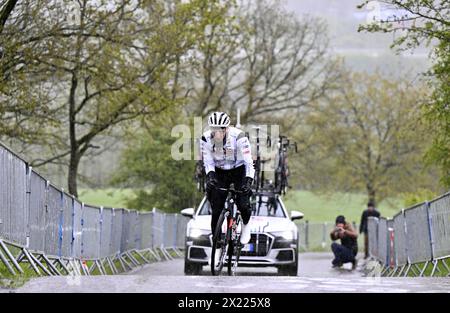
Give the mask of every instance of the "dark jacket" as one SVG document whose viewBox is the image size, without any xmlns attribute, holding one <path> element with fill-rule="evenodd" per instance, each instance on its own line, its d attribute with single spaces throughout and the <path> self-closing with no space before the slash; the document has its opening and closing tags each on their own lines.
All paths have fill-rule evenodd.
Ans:
<svg viewBox="0 0 450 313">
<path fill-rule="evenodd" d="M 357 233 L 349 222 L 347 222 L 344 227 L 345 232 L 340 236 L 337 232 L 333 229 L 330 234 L 331 240 L 336 240 L 341 239 L 341 244 L 346 247 L 350 249 L 353 253 L 355 255 L 356 255 L 358 250 L 357 241 L 358 234 Z"/>
<path fill-rule="evenodd" d="M 374 208 L 371 212 L 367 209 L 363 211 L 361 218 L 360 227 L 359 232 L 367 234 L 368 230 L 368 217 L 372 216 L 378 218 L 380 217 L 380 213 L 375 209 Z"/>
</svg>

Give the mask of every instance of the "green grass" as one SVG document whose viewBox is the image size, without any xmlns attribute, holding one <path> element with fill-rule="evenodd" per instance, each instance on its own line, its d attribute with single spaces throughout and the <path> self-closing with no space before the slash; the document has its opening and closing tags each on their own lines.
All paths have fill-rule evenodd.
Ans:
<svg viewBox="0 0 450 313">
<path fill-rule="evenodd" d="M 447 271 L 447 270 L 441 262 L 445 262 L 446 265 L 447 263 L 447 267 L 450 267 L 450 258 L 439 261 L 438 264 L 437 269 L 434 274 L 435 277 L 447 277 L 447 275 L 450 275 Z M 426 269 L 424 272 L 424 276 L 427 277 L 431 275 L 433 264 L 428 264 Z M 417 264 L 420 269 L 424 269 L 425 263 L 420 263 L 418 264 Z M 413 277 L 414 276 L 411 270 L 408 275 L 409 277 Z"/>
<path fill-rule="evenodd" d="M 127 208 L 126 202 L 126 198 L 133 196 L 133 189 L 112 189 L 81 189 L 79 192 L 79 199 L 85 203 L 90 205 L 99 206 L 119 208 Z"/>
<path fill-rule="evenodd" d="M 11 275 L 4 265 L 0 264 L 0 288 L 10 289 L 14 289 L 19 288 L 21 287 L 33 277 L 37 277 L 37 276 L 32 270 L 28 270 L 28 269 L 23 272 L 25 272 L 24 274 L 20 274 L 15 276 Z"/>
<path fill-rule="evenodd" d="M 308 191 L 302 191 L 290 190 L 283 198 L 288 210 L 298 210 L 305 214 L 304 220 L 315 222 L 334 221 L 336 216 L 341 214 L 346 216 L 347 220 L 359 223 L 362 211 L 366 208 L 367 196 L 363 194 L 335 193 L 328 195 L 318 194 Z M 127 208 L 125 198 L 133 195 L 133 189 L 110 189 L 84 189 L 80 190 L 80 199 L 87 204 L 109 207 L 120 208 Z M 388 201 L 384 201 L 377 207 L 383 217 L 391 217 L 400 211 L 403 205 L 401 199 L 391 199 Z"/>
<path fill-rule="evenodd" d="M 337 215 L 344 215 L 348 221 L 360 222 L 362 211 L 366 208 L 367 200 L 367 196 L 362 194 L 334 193 L 331 196 L 318 194 L 308 191 L 294 191 L 290 190 L 283 198 L 285 204 L 288 210 L 295 210 L 300 211 L 305 214 L 304 220 L 315 222 L 334 221 Z M 383 217 L 391 217 L 400 211 L 402 207 L 402 201 L 399 199 L 391 199 L 388 201 L 383 201 L 378 205 L 378 209 Z"/>
<path fill-rule="evenodd" d="M 450 267 L 450 258 L 446 258 L 448 259 L 439 260 L 438 265 L 435 272 L 433 277 L 450 277 L 450 273 L 446 270 Z M 409 270 L 407 277 L 417 277 L 419 273 L 419 272 L 423 270 L 425 265 L 425 262 L 421 263 L 418 263 Z M 430 277 L 433 268 L 433 264 L 430 262 L 427 266 L 424 272 L 423 276 L 426 277 Z M 402 277 L 405 275 L 406 269 L 403 269 L 400 276 Z M 395 276 L 396 278 L 399 274 L 401 269 L 397 269 Z M 389 270 L 389 274 L 391 274 L 393 269 Z M 447 264 L 447 268 L 442 264 L 443 263 Z M 413 270 L 414 267 L 414 272 Z"/>
<path fill-rule="evenodd" d="M 18 288 L 22 286 L 32 278 L 38 276 L 31 267 L 25 264 L 21 264 L 21 267 L 24 273 L 20 274 L 16 268 L 11 264 L 15 271 L 17 275 L 12 275 L 2 261 L 0 259 L 0 288 L 14 289 Z M 19 250 L 15 247 L 9 247 L 10 252 L 14 255 L 17 255 Z"/>
</svg>

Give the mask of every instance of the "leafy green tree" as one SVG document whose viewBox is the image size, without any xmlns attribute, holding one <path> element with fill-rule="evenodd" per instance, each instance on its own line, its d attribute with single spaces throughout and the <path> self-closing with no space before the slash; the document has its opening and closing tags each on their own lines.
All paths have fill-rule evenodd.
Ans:
<svg viewBox="0 0 450 313">
<path fill-rule="evenodd" d="M 397 36 L 390 47 L 400 50 L 412 50 L 424 44 L 432 47 L 431 57 L 433 61 L 433 67 L 427 72 L 430 86 L 434 92 L 428 101 L 424 101 L 423 108 L 425 112 L 425 116 L 429 122 L 429 127 L 433 134 L 433 144 L 427 152 L 426 159 L 440 167 L 443 184 L 450 188 L 450 56 L 450 1 L 412 0 L 385 0 L 376 2 L 395 12 L 384 18 L 378 18 L 370 23 L 360 26 L 359 31 L 391 33 Z M 369 1 L 366 1 L 358 7 L 362 8 L 368 5 Z"/>
<path fill-rule="evenodd" d="M 48 19 L 43 22 L 42 14 L 46 7 L 50 7 L 50 0 L 36 1 L 24 1 L 6 0 L 0 2 L 0 140 L 8 141 L 12 144 L 16 144 L 14 148 L 21 151 L 21 145 L 38 144 L 48 144 L 52 135 L 51 128 L 60 125 L 59 120 L 54 116 L 58 108 L 52 105 L 52 96 L 48 83 L 48 79 L 53 73 L 37 62 L 34 57 L 44 52 L 47 47 L 41 45 L 43 34 L 48 34 L 49 29 L 54 29 L 60 27 L 59 21 Z"/>
<path fill-rule="evenodd" d="M 174 125 L 174 120 L 163 118 L 160 122 L 155 122 L 144 131 L 132 136 L 129 141 L 128 147 L 122 155 L 122 159 L 119 170 L 114 174 L 113 183 L 122 187 L 131 187 L 135 189 L 134 196 L 128 199 L 127 203 L 130 208 L 141 210 L 150 210 L 154 207 L 167 212 L 178 212 L 185 207 L 195 207 L 201 199 L 201 194 L 197 192 L 195 183 L 193 178 L 195 161 L 189 160 L 174 160 L 171 155 L 171 146 L 178 139 L 171 136 L 171 131 L 169 125 Z"/>
<path fill-rule="evenodd" d="M 436 193 L 428 189 L 419 189 L 413 192 L 402 193 L 401 196 L 403 200 L 404 208 L 415 205 L 422 202 L 431 200 L 438 196 Z"/>
<path fill-rule="evenodd" d="M 422 159 L 423 152 L 427 147 L 429 133 L 420 119 L 420 105 L 423 98 L 427 95 L 425 86 L 412 86 L 406 81 L 393 81 L 376 73 L 372 75 L 360 73 L 350 74 L 341 91 L 330 96 L 329 101 L 317 103 L 315 109 L 308 113 L 295 138 L 299 143 L 300 154 L 292 158 L 299 158 L 299 165 L 293 170 L 307 183 L 311 182 L 311 187 L 319 190 L 357 192 L 365 192 L 370 200 L 380 202 L 384 199 L 402 192 L 414 191 L 419 188 L 433 188 L 433 176 L 424 170 Z"/>
<path fill-rule="evenodd" d="M 177 85 L 176 71 L 179 65 L 189 61 L 189 53 L 204 35 L 206 26 L 221 22 L 220 16 L 227 5 L 222 1 L 193 0 L 188 2 L 175 0 L 115 1 L 87 1 L 50 0 L 41 2 L 25 1 L 12 7 L 8 1 L 0 12 L 0 23 L 6 15 L 11 22 L 2 29 L 2 43 L 11 58 L 1 64 L 3 69 L 7 66 L 13 69 L 14 74 L 24 78 L 15 85 L 18 90 L 11 91 L 10 83 L 3 93 L 11 95 L 7 105 L 0 107 L 0 117 L 11 120 L 10 129 L 20 124 L 13 117 L 24 115 L 27 123 L 30 117 L 48 116 L 56 122 L 53 126 L 43 122 L 37 124 L 37 130 L 48 130 L 48 146 L 51 153 L 40 156 L 30 163 L 36 167 L 52 164 L 67 164 L 68 172 L 67 184 L 69 193 L 77 196 L 79 167 L 81 160 L 98 147 L 98 139 L 142 119 L 152 120 L 169 108 L 183 102 L 184 98 L 176 93 Z M 38 110 L 33 112 L 21 93 L 35 100 L 36 90 L 46 90 L 47 101 L 37 98 L 33 103 Z M 8 135 L 8 128 L 2 123 L 1 130 Z M 3 40 L 4 34 L 8 34 L 8 40 Z M 50 109 L 45 110 L 45 103 Z"/>
</svg>

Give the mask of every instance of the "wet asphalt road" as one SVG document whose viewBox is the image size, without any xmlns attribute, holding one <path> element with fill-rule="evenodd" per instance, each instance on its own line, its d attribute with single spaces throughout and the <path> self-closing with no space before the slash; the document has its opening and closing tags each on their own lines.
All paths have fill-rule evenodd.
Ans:
<svg viewBox="0 0 450 313">
<path fill-rule="evenodd" d="M 183 259 L 179 259 L 146 265 L 133 271 L 132 273 L 112 276 L 68 277 L 45 277 L 33 279 L 20 288 L 15 290 L 0 289 L 0 292 L 74 292 L 78 293 L 89 292 L 116 292 L 125 293 L 129 292 L 160 293 L 222 293 L 226 292 L 237 293 L 245 292 L 256 293 L 297 293 L 320 292 L 337 293 L 341 292 L 360 293 L 373 293 L 390 292 L 394 293 L 415 292 L 441 292 L 450 293 L 450 278 L 397 278 L 363 277 L 359 270 L 351 271 L 349 268 L 350 264 L 339 270 L 332 269 L 330 265 L 331 255 L 327 253 L 301 253 L 299 261 L 299 272 L 297 277 L 277 276 L 275 268 L 239 268 L 239 275 L 235 277 L 221 276 L 211 277 L 204 266 L 204 273 L 199 276 L 184 276 L 183 271 Z"/>
</svg>

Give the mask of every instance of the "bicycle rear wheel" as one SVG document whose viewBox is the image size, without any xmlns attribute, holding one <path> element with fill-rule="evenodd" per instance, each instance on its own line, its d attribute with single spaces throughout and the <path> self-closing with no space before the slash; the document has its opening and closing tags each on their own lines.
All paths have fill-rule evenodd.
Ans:
<svg viewBox="0 0 450 313">
<path fill-rule="evenodd" d="M 211 261 L 210 259 L 211 267 L 211 272 L 214 277 L 220 274 L 223 268 L 224 264 L 225 258 L 227 254 L 229 244 L 228 227 L 226 229 L 226 233 L 222 232 L 222 227 L 223 223 L 227 220 L 229 213 L 224 211 L 221 214 L 219 218 L 215 229 L 215 233 L 213 237 L 213 241 L 211 253 Z"/>
</svg>

